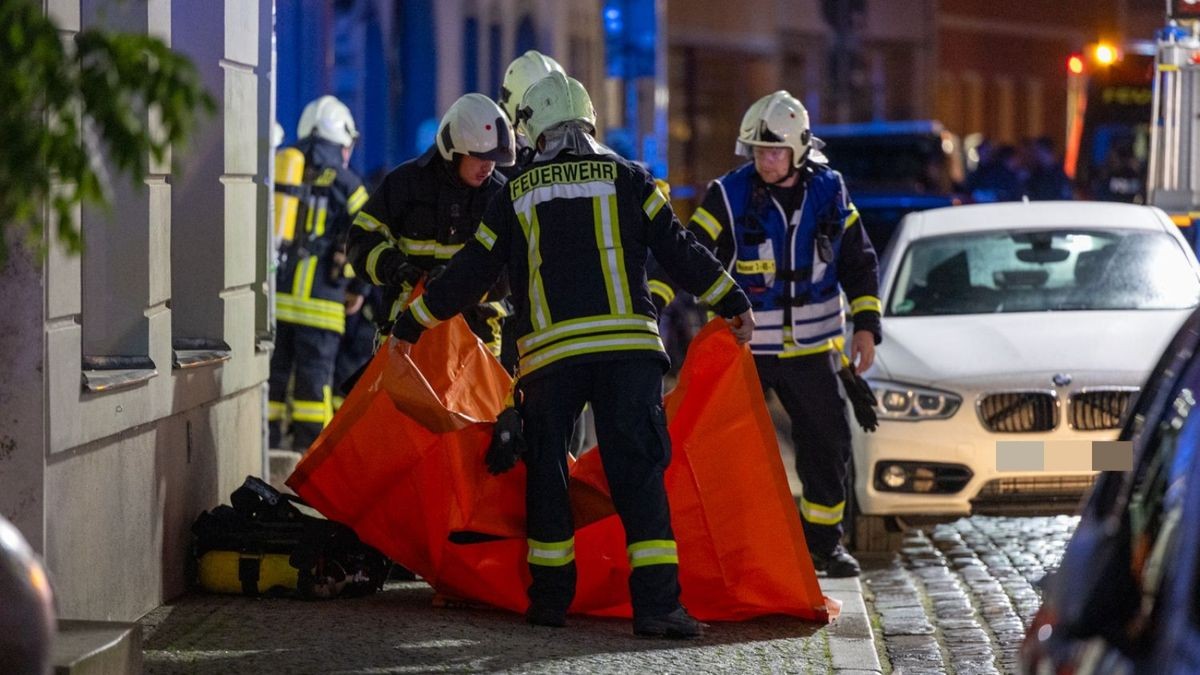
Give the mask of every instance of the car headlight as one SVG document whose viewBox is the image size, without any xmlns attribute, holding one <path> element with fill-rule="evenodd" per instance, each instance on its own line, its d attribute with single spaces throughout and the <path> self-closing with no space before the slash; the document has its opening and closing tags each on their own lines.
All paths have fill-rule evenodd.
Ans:
<svg viewBox="0 0 1200 675">
<path fill-rule="evenodd" d="M 901 383 L 875 380 L 869 383 L 878 401 L 877 409 L 883 418 L 892 420 L 913 421 L 936 419 L 945 419 L 953 416 L 960 406 L 963 399 L 953 393 Z"/>
</svg>

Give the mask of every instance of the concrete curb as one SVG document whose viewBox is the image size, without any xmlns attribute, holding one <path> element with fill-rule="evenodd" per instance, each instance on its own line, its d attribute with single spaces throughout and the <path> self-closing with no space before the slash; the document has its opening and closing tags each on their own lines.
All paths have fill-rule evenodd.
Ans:
<svg viewBox="0 0 1200 675">
<path fill-rule="evenodd" d="M 882 673 L 882 668 L 876 649 L 872 627 L 863 597 L 861 583 L 858 578 L 822 578 L 818 580 L 824 593 L 842 603 L 840 616 L 828 626 L 829 646 L 834 672 L 843 675 L 857 675 L 861 673 Z"/>
</svg>

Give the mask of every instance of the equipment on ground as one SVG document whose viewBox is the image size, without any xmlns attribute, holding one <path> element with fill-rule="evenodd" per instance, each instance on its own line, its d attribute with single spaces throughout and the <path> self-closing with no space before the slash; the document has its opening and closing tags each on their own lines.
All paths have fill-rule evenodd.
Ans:
<svg viewBox="0 0 1200 675">
<path fill-rule="evenodd" d="M 391 562 L 374 548 L 361 542 L 351 529 L 339 523 L 303 513 L 297 505 L 305 505 L 299 498 L 281 493 L 260 479 L 250 476 L 231 496 L 231 505 L 222 505 L 200 515 L 193 525 L 196 580 L 201 588 L 212 592 L 317 599 L 368 595 L 381 588 L 391 567 Z"/>
</svg>

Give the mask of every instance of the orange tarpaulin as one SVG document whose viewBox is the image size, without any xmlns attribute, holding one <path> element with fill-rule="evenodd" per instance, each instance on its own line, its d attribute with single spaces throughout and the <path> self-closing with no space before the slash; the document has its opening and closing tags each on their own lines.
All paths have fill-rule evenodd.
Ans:
<svg viewBox="0 0 1200 675">
<path fill-rule="evenodd" d="M 529 580 L 524 536 L 524 465 L 494 478 L 486 470 L 483 459 L 491 434 L 491 423 L 473 423 L 451 432 L 434 433 L 395 407 L 386 380 L 395 377 L 412 378 L 403 370 L 426 368 L 425 359 L 445 359 L 440 372 L 461 374 L 451 378 L 461 391 L 485 392 L 475 396 L 468 418 L 492 420 L 501 407 L 509 381 L 478 365 L 473 352 L 487 353 L 459 317 L 433 328 L 413 349 L 411 361 L 382 348 L 336 416 L 287 482 L 300 495 L 327 517 L 351 525 L 361 538 L 412 570 L 443 594 L 523 612 Z M 750 352 L 737 345 L 721 321 L 711 323 L 695 338 L 684 362 L 678 387 L 665 398 L 674 453 L 665 477 L 680 560 L 681 601 L 701 620 L 738 620 L 766 614 L 787 614 L 824 622 L 829 617 L 806 546 Z M 604 616 L 630 616 L 624 531 L 613 512 L 597 451 L 587 452 L 571 467 L 572 498 L 576 522 L 577 595 L 571 611 Z M 456 398 L 426 377 L 440 404 L 454 411 Z M 467 371 L 494 378 L 486 387 L 461 387 Z"/>
</svg>

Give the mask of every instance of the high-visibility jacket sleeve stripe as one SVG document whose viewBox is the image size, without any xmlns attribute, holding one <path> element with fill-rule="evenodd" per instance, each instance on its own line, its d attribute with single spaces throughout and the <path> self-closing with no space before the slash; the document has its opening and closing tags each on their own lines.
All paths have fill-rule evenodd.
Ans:
<svg viewBox="0 0 1200 675">
<path fill-rule="evenodd" d="M 422 296 L 410 305 L 409 309 L 418 322 L 427 328 L 432 328 L 438 325 L 441 321 L 435 317 L 429 310 L 426 305 L 424 296 Z"/>
<path fill-rule="evenodd" d="M 700 299 L 704 302 L 710 305 L 716 305 L 735 285 L 731 276 L 726 272 L 722 272 L 716 281 L 702 295 Z"/>
<path fill-rule="evenodd" d="M 663 305 L 665 306 L 671 303 L 675 297 L 675 293 L 670 285 L 662 281 L 656 279 L 649 281 L 649 288 L 650 292 L 663 298 Z"/>
<path fill-rule="evenodd" d="M 353 216 L 360 210 L 367 200 L 368 196 L 365 187 L 360 186 L 347 198 L 347 211 L 349 215 Z"/>
<path fill-rule="evenodd" d="M 702 207 L 698 207 L 691 218 L 691 222 L 700 226 L 709 236 L 713 241 L 717 240 L 723 228 L 719 221 L 707 210 Z"/>
<path fill-rule="evenodd" d="M 843 501 L 838 504 L 831 506 L 820 505 L 807 500 L 802 497 L 800 503 L 800 514 L 806 520 L 812 523 L 822 525 L 836 525 L 843 520 L 845 501 Z"/>
<path fill-rule="evenodd" d="M 353 224 L 357 227 L 370 232 L 382 231 L 386 232 L 386 228 L 383 223 L 365 211 L 359 211 L 355 217 Z"/>
<path fill-rule="evenodd" d="M 376 245 L 367 256 L 366 267 L 367 274 L 375 285 L 384 285 L 385 282 L 379 277 L 377 267 L 380 257 L 385 251 L 394 249 L 391 243 L 385 240 Z"/>
<path fill-rule="evenodd" d="M 481 222 L 478 226 L 476 233 L 476 239 L 489 251 L 491 251 L 497 240 L 496 234 L 485 224 Z"/>
<path fill-rule="evenodd" d="M 849 229 L 853 225 L 860 220 L 860 215 L 857 209 L 851 205 L 851 212 L 846 218 L 844 222 L 844 229 Z"/>
<path fill-rule="evenodd" d="M 851 301 L 850 310 L 852 316 L 863 311 L 874 311 L 878 313 L 882 313 L 882 305 L 881 301 L 878 297 L 870 296 L 861 296 Z"/>
<path fill-rule="evenodd" d="M 268 421 L 280 421 L 285 417 L 287 410 L 287 404 L 279 401 L 269 401 L 268 406 Z"/>
<path fill-rule="evenodd" d="M 645 201 L 643 205 L 643 210 L 649 219 L 653 220 L 668 201 L 659 188 L 656 186 L 653 192 Z"/>
</svg>

